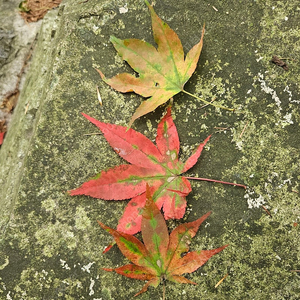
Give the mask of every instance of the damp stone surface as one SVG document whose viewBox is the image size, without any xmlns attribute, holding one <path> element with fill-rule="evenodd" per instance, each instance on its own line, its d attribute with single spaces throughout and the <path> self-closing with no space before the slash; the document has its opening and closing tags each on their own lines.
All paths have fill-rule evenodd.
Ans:
<svg viewBox="0 0 300 300">
<path fill-rule="evenodd" d="M 203 48 L 196 71 L 185 86 L 185 90 L 226 106 L 235 108 L 235 112 L 217 109 L 181 93 L 174 96 L 172 112 L 181 142 L 180 159 L 188 158 L 195 147 L 213 132 L 212 137 L 197 163 L 186 175 L 233 181 L 247 185 L 247 189 L 207 182 L 192 181 L 193 190 L 187 197 L 188 206 L 184 220 L 167 221 L 170 229 L 185 221 L 192 221 L 211 210 L 212 214 L 201 226 L 191 245 L 191 250 L 211 249 L 230 244 L 225 250 L 214 256 L 201 268 L 187 277 L 198 285 L 166 283 L 166 299 L 244 299 L 299 299 L 300 289 L 299 264 L 300 252 L 299 224 L 300 218 L 299 195 L 300 138 L 299 131 L 300 34 L 299 27 L 300 1 L 246 1 L 185 1 L 155 1 L 155 11 L 180 37 L 185 53 L 200 40 L 203 23 L 206 27 Z M 124 0 L 100 1 L 82 1 L 68 0 L 47 14 L 43 21 L 27 77 L 6 138 L 0 150 L 0 298 L 32 300 L 64 299 L 119 300 L 132 299 L 145 283 L 102 270 L 102 267 L 113 268 L 129 263 L 115 246 L 106 254 L 101 253 L 111 241 L 111 237 L 98 226 L 97 220 L 115 228 L 127 201 L 105 201 L 83 196 L 70 197 L 66 192 L 77 187 L 102 170 L 124 163 L 98 132 L 97 128 L 81 116 L 81 111 L 101 121 L 126 126 L 142 99 L 133 93 L 122 94 L 113 90 L 103 82 L 94 68 L 100 68 L 108 78 L 120 72 L 132 72 L 129 66 L 121 60 L 109 40 L 110 34 L 120 38 L 138 38 L 154 44 L 149 11 L 143 1 Z M 133 128 L 154 140 L 158 122 L 167 109 L 165 105 L 134 122 Z M 162 299 L 162 285 L 155 289 L 151 287 L 137 299 Z M 282 59 L 289 65 L 287 71 L 271 62 L 273 54 Z M 99 106 L 96 85 L 101 93 L 103 105 Z M 227 273 L 225 280 L 215 287 Z"/>
</svg>

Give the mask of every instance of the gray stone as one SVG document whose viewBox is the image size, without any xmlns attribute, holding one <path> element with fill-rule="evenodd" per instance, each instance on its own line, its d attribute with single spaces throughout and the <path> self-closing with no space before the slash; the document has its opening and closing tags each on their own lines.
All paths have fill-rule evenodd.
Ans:
<svg viewBox="0 0 300 300">
<path fill-rule="evenodd" d="M 188 205 L 184 221 L 192 221 L 212 209 L 212 214 L 192 242 L 191 250 L 211 249 L 229 243 L 225 250 L 212 258 L 202 268 L 186 277 L 196 282 L 198 286 L 166 283 L 166 299 L 299 299 L 299 273 L 291 271 L 299 268 L 299 105 L 299 32 L 298 28 L 299 2 L 268 1 L 173 1 L 157 1 L 155 11 L 179 34 L 186 52 L 199 40 L 203 23 L 207 25 L 204 46 L 197 69 L 185 89 L 204 98 L 237 109 L 235 113 L 211 107 L 200 108 L 204 103 L 181 93 L 174 97 L 173 113 L 181 142 L 181 159 L 186 159 L 197 145 L 213 132 L 213 136 L 198 162 L 188 175 L 240 182 L 248 186 L 247 190 L 226 185 L 192 181 L 193 192 L 187 197 Z M 120 60 L 109 40 L 110 34 L 122 38 L 140 38 L 152 43 L 150 14 L 142 1 L 93 1 L 88 2 L 64 1 L 59 8 L 48 13 L 43 22 L 33 60 L 10 127 L 0 153 L 0 223 L 1 227 L 0 256 L 0 294 L 3 299 L 130 299 L 145 283 L 103 271 L 102 267 L 116 267 L 128 263 L 115 246 L 106 254 L 101 253 L 112 239 L 97 225 L 96 219 L 115 228 L 127 201 L 105 201 L 83 196 L 71 197 L 65 192 L 78 186 L 100 171 L 122 163 L 122 159 L 113 151 L 101 135 L 85 136 L 98 130 L 81 116 L 79 112 L 84 112 L 104 122 L 126 125 L 142 98 L 136 95 L 118 93 L 102 82 L 94 67 L 98 67 L 109 77 L 130 68 Z M 154 140 L 158 121 L 164 112 L 166 105 L 134 122 L 133 128 Z M 161 299 L 162 286 L 151 288 L 138 299 Z M 273 54 L 287 59 L 289 72 L 269 62 Z M 96 86 L 98 84 L 103 101 L 103 107 L 98 104 Z M 168 221 L 170 229 L 183 221 Z M 216 283 L 228 273 L 228 277 L 215 289 Z M 30 103 L 26 115 L 23 109 Z M 262 205 L 270 212 L 271 216 L 266 213 Z"/>
<path fill-rule="evenodd" d="M 26 24 L 19 14 L 18 11 L 18 6 L 20 2 L 19 0 L 7 1 L 1 0 L 0 3 L 0 75 L 0 104 L 1 104 L 6 95 L 18 89 L 22 89 L 25 76 L 22 76 L 22 69 L 29 55 L 31 47 L 32 47 L 41 24 L 41 21 L 34 23 Z M 6 119 L 7 123 L 9 123 L 11 115 L 4 112 L 5 111 L 0 110 L 0 119 Z"/>
</svg>

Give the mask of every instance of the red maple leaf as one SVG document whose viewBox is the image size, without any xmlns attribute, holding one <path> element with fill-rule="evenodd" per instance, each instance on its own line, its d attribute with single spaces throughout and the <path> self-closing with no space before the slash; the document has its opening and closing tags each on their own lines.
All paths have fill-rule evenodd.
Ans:
<svg viewBox="0 0 300 300">
<path fill-rule="evenodd" d="M 7 121 L 3 120 L 0 120 L 0 145 L 2 145 L 4 138 L 4 136 L 6 132 L 6 127 L 5 122 Z"/>
<path fill-rule="evenodd" d="M 177 159 L 180 146 L 177 130 L 171 116 L 171 108 L 169 107 L 166 114 L 159 123 L 157 131 L 156 146 L 146 137 L 140 133 L 132 129 L 127 130 L 127 127 L 100 122 L 85 114 L 82 114 L 100 129 L 108 142 L 119 155 L 131 164 L 123 164 L 100 173 L 91 180 L 85 183 L 80 187 L 74 190 L 69 191 L 70 195 L 86 195 L 106 200 L 122 200 L 132 198 L 126 207 L 123 215 L 119 222 L 118 230 L 132 234 L 139 232 L 142 218 L 141 211 L 145 204 L 146 200 L 145 193 L 147 183 L 149 186 L 153 195 L 153 199 L 159 209 L 163 208 L 165 219 L 173 218 L 178 219 L 182 218 L 185 212 L 186 206 L 186 197 L 191 191 L 191 185 L 187 179 L 194 179 L 218 182 L 245 187 L 245 186 L 233 183 L 228 183 L 210 179 L 179 176 L 194 166 L 210 136 L 205 139 L 197 148 L 185 163 Z"/>
<path fill-rule="evenodd" d="M 227 245 L 211 250 L 204 250 L 189 252 L 189 246 L 193 237 L 195 236 L 201 224 L 210 214 L 210 212 L 193 222 L 181 224 L 169 234 L 165 221 L 160 211 L 154 203 L 150 195 L 150 191 L 147 185 L 147 198 L 145 206 L 142 213 L 142 226 L 141 228 L 144 244 L 139 240 L 131 235 L 111 228 L 98 221 L 99 225 L 113 236 L 120 250 L 133 264 L 128 264 L 115 269 L 103 268 L 107 271 L 114 271 L 122 275 L 130 278 L 148 281 L 140 291 L 135 296 L 147 291 L 149 286 L 157 287 L 161 281 L 168 280 L 179 283 L 184 283 L 197 284 L 180 275 L 187 273 L 192 273 L 208 261 L 209 258 L 223 250 Z M 165 298 L 165 290 L 164 288 L 163 299 Z M 183 252 L 187 254 L 182 256 Z"/>
<path fill-rule="evenodd" d="M 0 132 L 0 145 L 2 145 L 4 138 L 5 132 Z"/>
</svg>

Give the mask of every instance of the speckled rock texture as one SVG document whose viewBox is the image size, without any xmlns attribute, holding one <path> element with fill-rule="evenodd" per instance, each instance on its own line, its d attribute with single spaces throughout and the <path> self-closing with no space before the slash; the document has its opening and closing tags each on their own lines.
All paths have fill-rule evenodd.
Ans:
<svg viewBox="0 0 300 300">
<path fill-rule="evenodd" d="M 299 31 L 300 1 L 245 0 L 241 1 L 202 0 L 170 1 L 156 1 L 155 11 L 179 34 L 186 52 L 199 41 L 203 24 L 207 24 L 203 50 L 195 73 L 185 87 L 190 92 L 238 110 L 234 113 L 209 106 L 202 108 L 204 104 L 182 93 L 175 96 L 172 111 L 181 141 L 181 158 L 187 158 L 195 147 L 209 134 L 213 136 L 198 162 L 187 175 L 211 178 L 247 184 L 248 189 L 205 182 L 192 182 L 193 191 L 187 198 L 188 206 L 184 221 L 193 221 L 212 209 L 212 214 L 193 240 L 190 250 L 211 249 L 226 244 L 231 245 L 209 260 L 207 264 L 187 277 L 196 282 L 198 286 L 166 283 L 166 299 L 282 299 L 297 300 L 300 294 L 300 273 L 292 271 L 300 269 L 300 229 L 299 183 L 300 175 L 299 91 L 300 73 L 299 60 L 300 48 Z M 0 153 L 0 226 L 1 230 L 0 253 L 0 299 L 48 300 L 53 299 L 123 300 L 132 298 L 144 283 L 103 271 L 100 267 L 116 267 L 125 264 L 126 260 L 115 246 L 106 254 L 101 254 L 112 238 L 97 225 L 97 219 L 110 226 L 115 227 L 127 201 L 105 201 L 83 196 L 70 197 L 65 191 L 75 188 L 100 171 L 122 163 L 122 159 L 113 151 L 101 135 L 86 135 L 99 131 L 79 114 L 83 112 L 105 122 L 126 125 L 142 98 L 136 95 L 118 93 L 102 82 L 94 67 L 99 67 L 108 78 L 122 71 L 130 71 L 130 67 L 121 61 L 109 40 L 110 34 L 122 38 L 138 38 L 153 43 L 150 15 L 144 1 L 102 0 L 77 1 L 69 0 L 63 2 L 58 9 L 49 12 L 44 20 L 30 69 L 8 133 Z M 165 111 L 166 105 L 134 122 L 133 128 L 154 140 L 158 122 Z M 162 286 L 141 295 L 138 299 L 162 299 Z M 289 67 L 288 71 L 270 62 L 273 55 L 284 58 Z M 98 86 L 103 100 L 103 107 L 98 104 L 96 86 Z M 167 222 L 170 229 L 182 222 L 177 220 Z M 227 278 L 215 289 L 216 283 L 228 273 Z M 24 108 L 29 101 L 29 108 L 25 115 Z"/>
<path fill-rule="evenodd" d="M 15 0 L 0 0 L 0 108 L 3 100 L 17 89 L 22 89 L 25 77 L 23 71 L 27 70 L 25 67 L 26 61 L 30 54 L 30 50 L 34 43 L 42 21 L 28 24 L 26 24 L 18 12 L 18 6 L 21 1 Z M 0 119 L 5 120 L 7 125 L 9 124 L 12 114 L 4 109 L 0 109 Z"/>
</svg>

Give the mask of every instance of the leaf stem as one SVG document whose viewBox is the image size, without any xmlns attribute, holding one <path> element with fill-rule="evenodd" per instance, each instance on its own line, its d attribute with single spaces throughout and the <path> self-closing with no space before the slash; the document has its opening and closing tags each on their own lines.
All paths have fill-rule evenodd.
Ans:
<svg viewBox="0 0 300 300">
<path fill-rule="evenodd" d="M 228 182 L 217 180 L 204 178 L 192 177 L 185 177 L 184 175 L 184 178 L 194 180 L 204 181 L 213 182 L 225 184 L 230 185 L 241 187 L 243 187 L 245 190 L 247 187 L 245 185 L 236 183 Z"/>
<path fill-rule="evenodd" d="M 163 280 L 163 300 L 165 300 L 165 280 Z"/>
<path fill-rule="evenodd" d="M 212 102 L 207 101 L 202 98 L 199 97 L 186 91 L 187 90 L 182 90 L 182 92 L 183 92 L 207 104 L 208 105 L 212 105 L 216 107 L 230 111 L 235 111 L 235 109 L 226 107 L 221 105 L 216 104 Z"/>
</svg>

